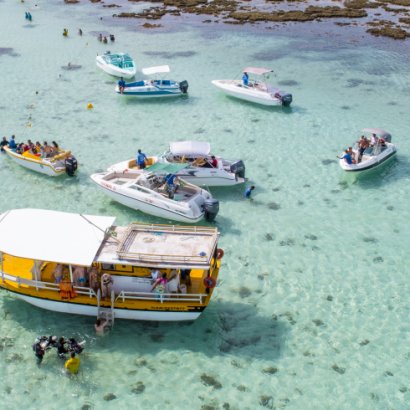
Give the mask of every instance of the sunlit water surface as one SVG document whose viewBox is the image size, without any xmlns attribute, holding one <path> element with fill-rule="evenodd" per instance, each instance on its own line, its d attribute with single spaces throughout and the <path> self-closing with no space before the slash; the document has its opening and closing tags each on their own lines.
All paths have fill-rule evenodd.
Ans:
<svg viewBox="0 0 410 410">
<path fill-rule="evenodd" d="M 298 409 L 408 409 L 410 401 L 409 346 L 409 222 L 410 130 L 407 111 L 410 106 L 410 83 L 408 47 L 391 41 L 344 41 L 340 33 L 309 36 L 314 25 L 306 25 L 306 30 L 277 32 L 222 26 L 173 26 L 155 31 L 142 31 L 140 21 L 110 23 L 111 10 L 89 4 L 70 6 L 45 1 L 20 3 L 7 0 L 0 3 L 0 88 L 0 136 L 15 134 L 17 140 L 55 140 L 75 153 L 80 163 L 78 177 L 51 179 L 20 168 L 4 155 L 0 158 L 1 188 L 0 211 L 21 207 L 33 207 L 116 216 L 119 225 L 133 221 L 164 222 L 113 203 L 88 179 L 90 174 L 134 155 L 138 147 L 148 154 L 165 152 L 170 141 L 188 139 L 210 141 L 216 154 L 245 161 L 250 184 L 256 185 L 252 201 L 242 199 L 243 187 L 211 190 L 222 203 L 216 224 L 221 233 L 220 245 L 225 251 L 219 282 L 210 306 L 198 321 L 188 324 L 164 324 L 117 321 L 112 334 L 98 341 L 93 332 L 93 319 L 42 311 L 1 292 L 0 387 L 3 408 L 108 408 L 251 409 L 259 408 Z M 113 92 L 115 81 L 96 69 L 94 56 L 107 50 L 130 52 L 139 67 L 170 64 L 174 80 L 189 80 L 189 98 L 144 102 L 124 99 Z M 210 84 L 212 79 L 237 77 L 247 65 L 272 67 L 276 74 L 272 80 L 294 94 L 292 108 L 265 108 L 228 98 Z M 381 127 L 391 132 L 398 147 L 397 159 L 359 179 L 345 177 L 336 161 L 336 155 L 358 138 L 363 127 Z M 79 376 L 70 379 L 62 374 L 62 364 L 51 351 L 38 369 L 30 346 L 38 334 L 74 336 L 87 341 Z M 117 41 L 106 46 L 96 41 L 98 32 L 115 33 Z M 36 226 L 36 221 L 27 221 L 28 229 L 47 229 L 57 237 L 60 233 L 57 226 Z M 77 70 L 63 70 L 68 63 L 82 66 Z M 28 9 L 34 17 L 30 24 L 23 17 Z M 62 37 L 63 27 L 69 28 L 69 38 Z M 85 34 L 81 38 L 76 32 L 80 26 Z"/>
</svg>

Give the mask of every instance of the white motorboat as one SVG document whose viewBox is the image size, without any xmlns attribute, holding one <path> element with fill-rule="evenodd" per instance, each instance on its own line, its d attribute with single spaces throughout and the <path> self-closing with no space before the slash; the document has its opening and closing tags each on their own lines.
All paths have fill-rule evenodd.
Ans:
<svg viewBox="0 0 410 410">
<path fill-rule="evenodd" d="M 125 83 L 124 87 L 116 86 L 115 91 L 119 94 L 128 96 L 148 98 L 169 97 L 179 96 L 187 93 L 188 89 L 188 83 L 186 80 L 179 82 L 167 79 L 149 79 L 130 83 Z M 168 65 L 163 66 L 151 67 L 142 69 L 142 73 L 147 76 L 149 76 L 160 73 L 167 73 L 171 71 Z"/>
<path fill-rule="evenodd" d="M 130 79 L 134 77 L 136 73 L 136 67 L 134 61 L 128 54 L 124 53 L 118 53 L 112 54 L 108 51 L 102 55 L 97 55 L 96 60 L 96 65 L 105 72 L 110 75 L 117 77 L 122 77 L 126 79 Z"/>
<path fill-rule="evenodd" d="M 18 164 L 28 169 L 50 176 L 58 176 L 65 174 L 72 176 L 74 175 L 77 169 L 78 165 L 76 158 L 68 151 L 61 150 L 57 155 L 49 158 L 45 158 L 32 154 L 28 150 L 20 154 L 6 146 L 5 145 L 4 149 L 8 156 L 14 160 Z"/>
<path fill-rule="evenodd" d="M 176 174 L 179 177 L 190 183 L 200 186 L 232 186 L 246 182 L 245 175 L 245 166 L 242 160 L 230 161 L 216 155 L 211 155 L 211 151 L 210 144 L 206 142 L 194 141 L 171 142 L 169 150 L 160 156 L 149 157 L 146 170 L 153 171 L 162 163 L 167 164 L 185 164 Z M 109 170 L 121 172 L 128 169 L 131 173 L 134 169 L 138 170 L 135 160 L 128 160 L 111 166 Z"/>
<path fill-rule="evenodd" d="M 270 69 L 253 67 L 246 67 L 243 71 L 244 74 L 251 75 L 247 81 L 246 85 L 243 80 L 213 80 L 212 84 L 219 88 L 227 94 L 234 97 L 255 103 L 270 106 L 280 105 L 285 106 L 289 106 L 292 101 L 292 95 L 273 86 L 268 83 L 268 74 L 274 71 Z"/>
<path fill-rule="evenodd" d="M 373 128 L 363 128 L 364 137 L 366 134 L 371 135 L 371 139 L 367 145 L 369 146 L 361 153 L 358 141 L 352 149 L 353 153 L 352 163 L 349 164 L 345 157 L 345 152 L 339 159 L 339 163 L 342 169 L 349 172 L 356 172 L 368 170 L 376 167 L 384 163 L 394 157 L 397 151 L 395 145 L 391 142 L 392 138 L 390 134 L 384 130 Z"/>
<path fill-rule="evenodd" d="M 209 221 L 213 221 L 219 211 L 219 203 L 209 192 L 176 177 L 174 172 L 182 167 L 174 164 L 163 164 L 162 169 L 155 172 L 136 170 L 132 172 L 125 172 L 110 171 L 91 175 L 91 179 L 112 199 L 126 206 L 158 217 L 188 223 L 195 223 L 204 218 Z"/>
</svg>

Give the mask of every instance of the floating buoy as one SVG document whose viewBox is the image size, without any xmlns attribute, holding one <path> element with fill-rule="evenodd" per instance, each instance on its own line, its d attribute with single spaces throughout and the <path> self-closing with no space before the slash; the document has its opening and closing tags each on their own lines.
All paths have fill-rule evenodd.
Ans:
<svg viewBox="0 0 410 410">
<path fill-rule="evenodd" d="M 64 28 L 63 32 L 63 36 L 67 37 L 68 35 L 68 29 Z"/>
<path fill-rule="evenodd" d="M 27 123 L 26 126 L 28 127 L 32 127 L 32 124 L 31 123 Z"/>
<path fill-rule="evenodd" d="M 91 109 L 95 108 L 94 107 L 92 103 L 88 103 L 87 105 L 87 109 L 91 110 Z"/>
</svg>

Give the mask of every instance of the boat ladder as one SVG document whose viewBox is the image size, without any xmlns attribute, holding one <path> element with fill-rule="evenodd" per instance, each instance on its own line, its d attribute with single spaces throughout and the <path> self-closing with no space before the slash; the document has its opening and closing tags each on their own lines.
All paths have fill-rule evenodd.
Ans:
<svg viewBox="0 0 410 410">
<path fill-rule="evenodd" d="M 97 319 L 99 319 L 104 320 L 108 322 L 108 327 L 112 329 L 114 325 L 114 317 L 115 319 L 114 309 L 115 295 L 113 290 L 111 293 L 111 307 L 102 307 L 100 304 L 101 297 L 101 293 L 98 289 L 97 296 L 98 310 L 97 315 Z"/>
</svg>

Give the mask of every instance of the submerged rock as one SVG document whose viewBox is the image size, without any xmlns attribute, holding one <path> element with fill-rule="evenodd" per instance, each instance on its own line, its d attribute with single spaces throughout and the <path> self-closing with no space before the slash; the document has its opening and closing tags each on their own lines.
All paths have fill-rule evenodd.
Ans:
<svg viewBox="0 0 410 410">
<path fill-rule="evenodd" d="M 145 390 L 145 385 L 140 381 L 135 384 L 135 385 L 131 390 L 132 393 L 137 394 L 142 394 Z"/>
<path fill-rule="evenodd" d="M 213 387 L 215 389 L 220 389 L 222 388 L 222 384 L 216 379 L 215 378 L 204 373 L 203 373 L 200 378 L 203 384 L 209 386 Z"/>
<path fill-rule="evenodd" d="M 262 372 L 266 374 L 274 374 L 278 372 L 278 368 L 274 367 L 269 367 L 262 369 Z"/>
<path fill-rule="evenodd" d="M 340 368 L 337 364 L 333 364 L 332 367 L 333 370 L 340 374 L 344 374 L 346 370 L 345 368 L 341 367 Z"/>
<path fill-rule="evenodd" d="M 109 394 L 105 394 L 103 397 L 104 400 L 107 401 L 111 401 L 117 398 L 117 396 L 116 395 L 112 393 L 107 393 Z"/>
<path fill-rule="evenodd" d="M 260 397 L 259 404 L 264 407 L 271 408 L 269 409 L 273 409 L 273 397 L 271 396 L 263 395 L 261 396 Z"/>
</svg>

